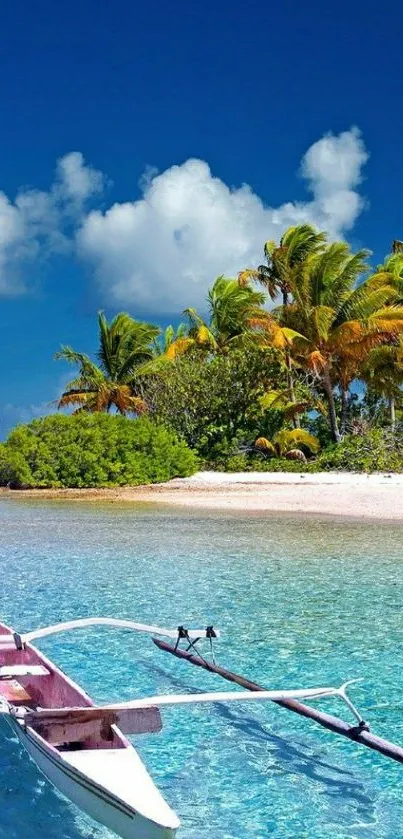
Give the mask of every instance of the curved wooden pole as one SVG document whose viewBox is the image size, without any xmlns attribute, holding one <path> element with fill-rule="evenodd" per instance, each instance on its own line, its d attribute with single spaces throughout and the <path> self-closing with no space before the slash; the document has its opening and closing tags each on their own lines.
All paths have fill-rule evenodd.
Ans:
<svg viewBox="0 0 403 839">
<path fill-rule="evenodd" d="M 272 700 L 277 704 L 299 715 L 314 721 L 323 727 L 335 733 L 346 737 L 380 753 L 398 762 L 403 763 L 403 748 L 377 736 L 362 726 L 350 726 L 344 721 L 334 716 L 318 710 L 295 699 Z M 220 676 L 228 681 L 235 683 L 250 691 L 261 691 L 265 688 L 254 682 L 183 650 L 177 649 L 162 640 L 153 638 L 153 642 L 160 649 L 188 662 Z"/>
</svg>

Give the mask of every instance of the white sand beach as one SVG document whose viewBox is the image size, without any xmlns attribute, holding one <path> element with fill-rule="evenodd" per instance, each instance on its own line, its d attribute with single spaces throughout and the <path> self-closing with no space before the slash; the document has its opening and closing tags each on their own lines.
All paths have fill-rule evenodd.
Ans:
<svg viewBox="0 0 403 839">
<path fill-rule="evenodd" d="M 172 480 L 164 484 L 107 489 L 27 490 L 12 491 L 2 490 L 0 498 L 16 498 L 27 497 L 93 501 L 109 501 L 115 503 L 147 502 L 197 508 L 251 512 L 278 512 L 292 514 L 316 514 L 328 516 L 397 521 L 403 521 L 403 475 L 383 473 L 376 474 L 332 473 L 307 474 L 301 473 L 236 473 L 200 472 L 189 478 Z"/>
</svg>

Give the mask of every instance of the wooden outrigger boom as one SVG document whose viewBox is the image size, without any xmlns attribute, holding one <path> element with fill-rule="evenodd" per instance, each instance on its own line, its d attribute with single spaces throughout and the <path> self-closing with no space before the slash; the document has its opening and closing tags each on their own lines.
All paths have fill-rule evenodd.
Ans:
<svg viewBox="0 0 403 839">
<path fill-rule="evenodd" d="M 275 703 L 299 715 L 312 720 L 327 729 L 333 732 L 378 752 L 389 758 L 403 764 L 403 748 L 374 734 L 369 730 L 369 726 L 363 720 L 360 724 L 352 726 L 337 717 L 318 710 L 295 699 L 272 699 Z M 242 676 L 225 669 L 197 654 L 197 650 L 193 653 L 179 648 L 157 638 L 153 638 L 154 644 L 160 649 L 188 662 L 220 676 L 226 680 L 235 683 L 252 692 L 265 691 L 264 687 Z"/>
<path fill-rule="evenodd" d="M 287 690 L 261 690 L 254 692 L 242 691 L 211 692 L 191 694 L 170 694 L 146 697 L 125 702 L 87 708 L 79 707 L 63 707 L 17 712 L 16 716 L 22 719 L 25 725 L 41 726 L 41 730 L 54 726 L 78 725 L 96 720 L 105 720 L 108 725 L 116 724 L 124 733 L 144 733 L 161 730 L 158 708 L 162 707 L 191 704 L 243 701 L 280 701 L 293 698 L 316 699 L 339 696 L 347 705 L 360 723 L 361 721 L 359 713 L 345 694 L 347 683 L 339 688 L 328 687 Z"/>
</svg>

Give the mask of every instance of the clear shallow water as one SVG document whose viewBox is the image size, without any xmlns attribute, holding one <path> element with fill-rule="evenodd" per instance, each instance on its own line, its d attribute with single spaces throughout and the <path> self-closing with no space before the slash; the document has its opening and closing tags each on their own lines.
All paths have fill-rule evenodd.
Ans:
<svg viewBox="0 0 403 839">
<path fill-rule="evenodd" d="M 218 661 L 273 688 L 339 684 L 347 678 L 365 677 L 352 694 L 377 733 L 403 743 L 402 667 L 403 663 L 403 573 L 402 544 L 403 530 L 397 526 L 269 517 L 214 514 L 143 507 L 132 509 L 110 506 L 4 501 L 0 502 L 0 616 L 21 631 L 69 618 L 103 614 L 168 625 L 216 623 L 225 633 L 217 646 Z M 400 839 L 403 835 L 403 768 L 274 706 L 250 704 L 164 710 L 163 734 L 138 738 L 136 744 L 149 770 L 182 820 L 180 839 L 249 839 L 307 837 L 318 839 Z M 111 629 L 99 628 L 43 640 L 40 647 L 84 686 L 98 702 L 164 692 L 225 689 L 223 681 L 168 657 L 154 648 L 148 637 Z M 0 721 L 0 839 L 112 839 L 112 834 L 90 821 L 54 791 L 11 738 L 6 724 Z M 332 700 L 322 706 L 337 711 Z"/>
</svg>

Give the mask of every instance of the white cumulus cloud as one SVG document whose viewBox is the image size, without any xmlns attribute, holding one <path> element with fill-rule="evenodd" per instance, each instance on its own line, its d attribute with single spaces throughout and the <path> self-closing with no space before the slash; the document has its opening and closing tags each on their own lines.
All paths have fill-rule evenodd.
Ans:
<svg viewBox="0 0 403 839">
<path fill-rule="evenodd" d="M 255 266 L 261 261 L 263 243 L 269 239 L 278 239 L 288 226 L 304 222 L 310 222 L 329 231 L 332 237 L 343 236 L 353 225 L 363 206 L 363 201 L 356 189 L 361 179 L 361 170 L 368 157 L 359 130 L 354 128 L 336 136 L 331 134 L 325 136 L 309 148 L 302 160 L 301 173 L 313 198 L 304 202 L 290 202 L 277 207 L 269 207 L 247 186 L 232 188 L 213 175 L 207 163 L 201 160 L 191 159 L 160 174 L 152 174 L 142 182 L 143 196 L 140 200 L 114 204 L 104 212 L 93 210 L 84 220 L 77 238 L 79 252 L 94 268 L 104 295 L 117 306 L 131 306 L 159 313 L 174 313 L 188 305 L 203 306 L 207 288 L 218 274 L 235 275 L 242 267 Z"/>
<path fill-rule="evenodd" d="M 24 290 L 26 270 L 36 260 L 45 258 L 56 252 L 65 252 L 71 250 L 72 244 L 69 234 L 72 226 L 80 223 L 86 201 L 101 191 L 105 182 L 103 174 L 85 164 L 83 156 L 80 152 L 72 152 L 61 158 L 57 164 L 55 181 L 47 192 L 29 188 L 21 189 L 13 202 L 4 193 L 0 191 L 0 295 L 15 295 Z"/>
<path fill-rule="evenodd" d="M 59 191 L 56 184 L 56 189 L 62 197 L 69 199 L 75 202 L 83 203 L 92 196 L 102 192 L 105 184 L 105 177 L 101 172 L 87 165 L 81 152 L 76 151 L 68 153 L 58 161 L 57 168 L 57 179 L 59 182 Z"/>
<path fill-rule="evenodd" d="M 261 261 L 263 244 L 267 239 L 278 239 L 288 226 L 308 221 L 329 232 L 331 237 L 344 236 L 353 225 L 365 203 L 358 191 L 363 167 L 368 156 L 358 128 L 335 135 L 325 135 L 308 149 L 301 162 L 300 173 L 306 182 L 307 200 L 270 206 L 248 186 L 232 187 L 213 175 L 206 161 L 190 159 L 159 174 L 149 166 L 140 182 L 142 197 L 138 200 L 115 204 L 105 210 L 92 209 L 107 183 L 105 175 L 88 165 L 80 151 L 71 152 L 58 160 L 54 182 L 47 192 L 29 188 L 21 189 L 13 201 L 0 191 L 0 295 L 20 293 L 23 289 L 28 266 L 55 253 L 69 253 L 76 247 L 79 256 L 92 268 L 105 302 L 139 311 L 175 314 L 188 305 L 203 307 L 208 287 L 220 273 L 231 277 L 244 267 L 256 266 Z"/>
<path fill-rule="evenodd" d="M 318 223 L 327 229 L 334 235 L 341 235 L 352 227 L 365 202 L 356 190 L 362 179 L 362 169 L 369 157 L 358 129 L 353 128 L 349 131 L 343 132 L 336 136 L 329 133 L 310 147 L 302 160 L 301 173 L 307 180 L 314 197 L 315 209 L 318 213 Z"/>
</svg>

